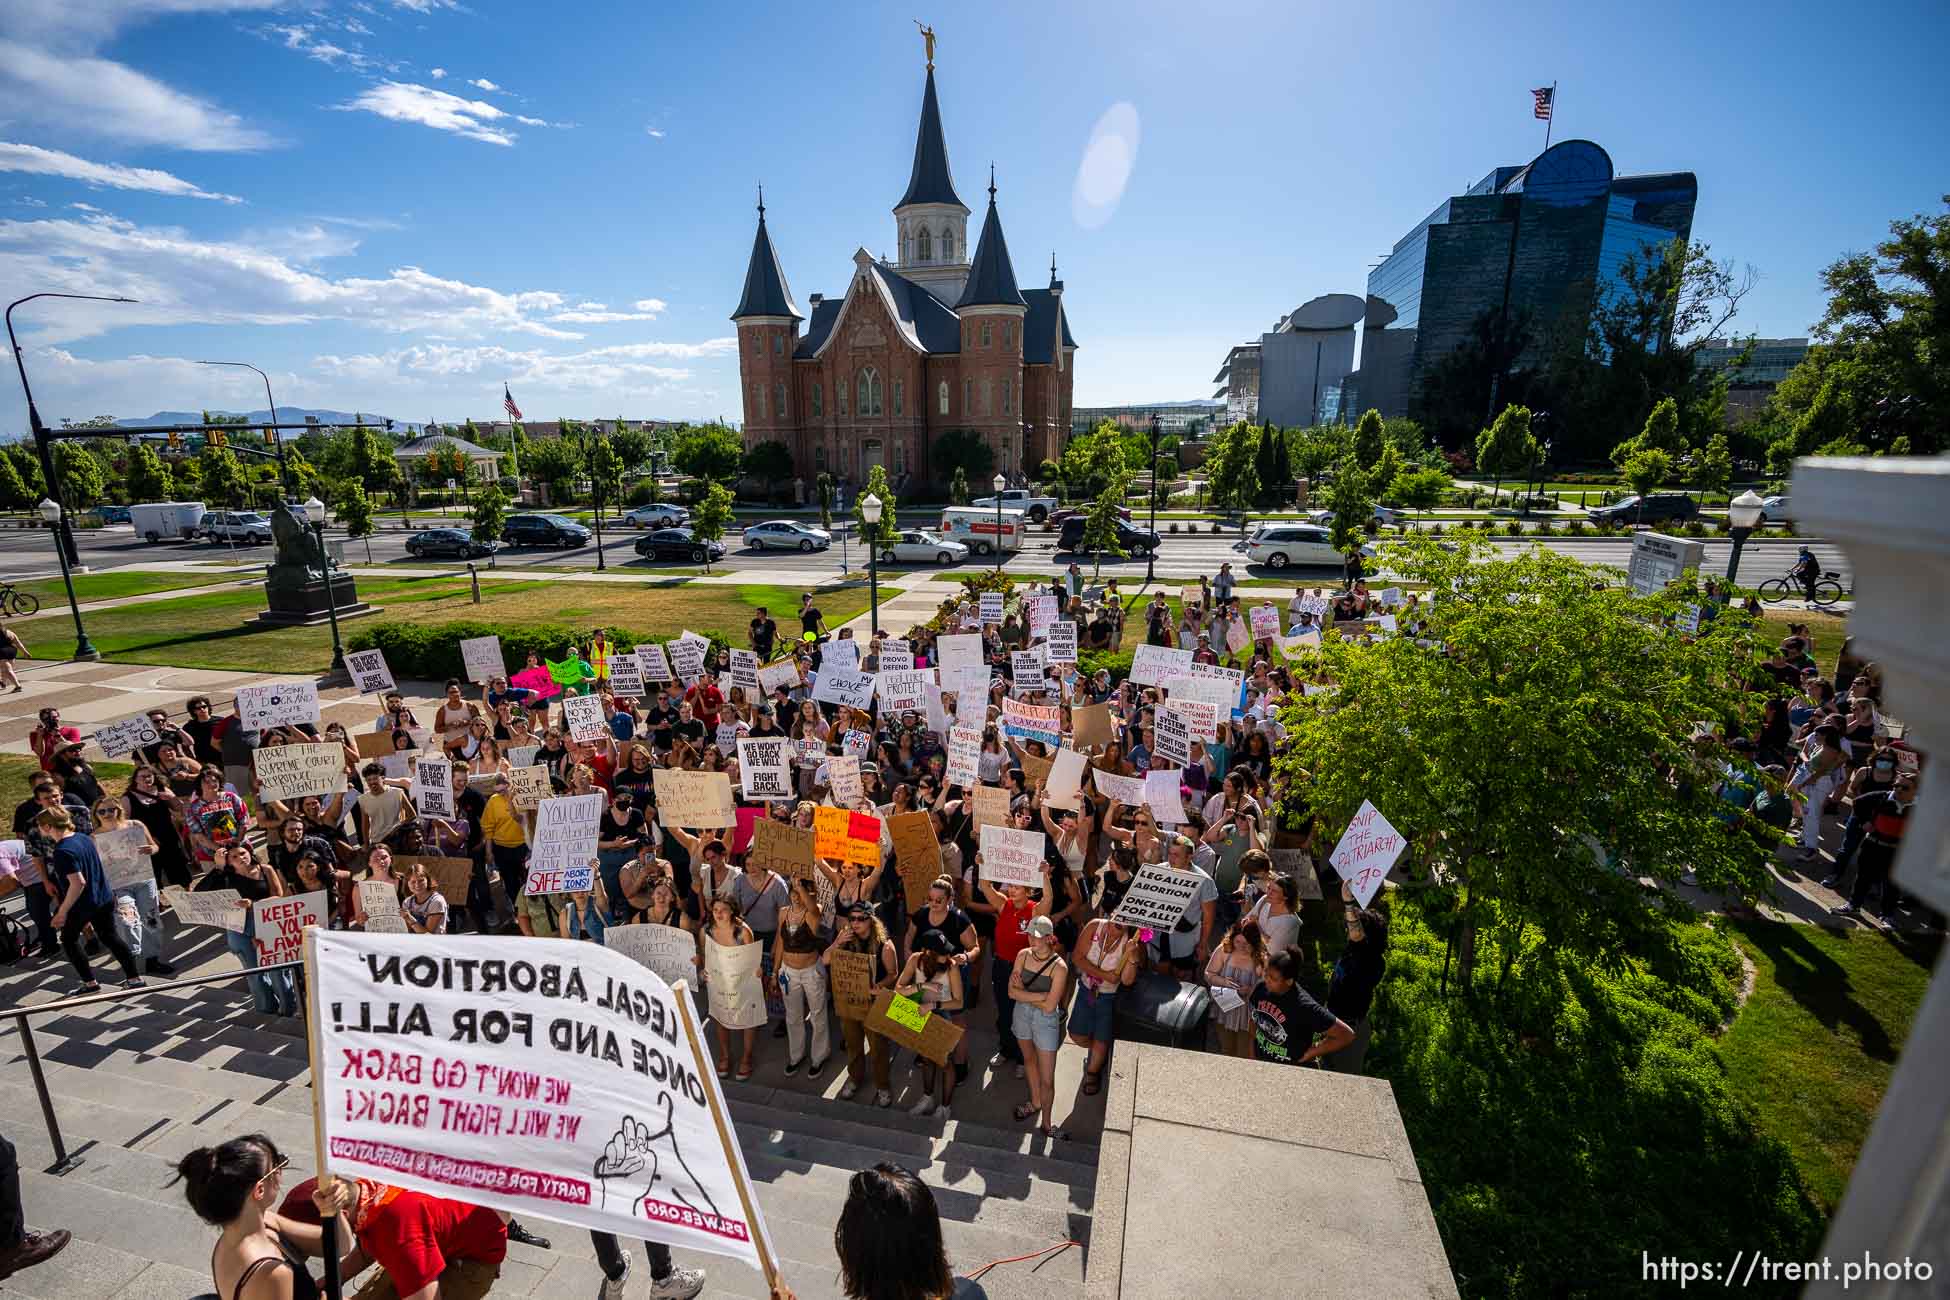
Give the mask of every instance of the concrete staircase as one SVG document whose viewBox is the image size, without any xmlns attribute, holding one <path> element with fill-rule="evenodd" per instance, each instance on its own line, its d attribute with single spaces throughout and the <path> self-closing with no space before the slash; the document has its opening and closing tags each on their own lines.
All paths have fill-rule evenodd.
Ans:
<svg viewBox="0 0 1950 1300">
<path fill-rule="evenodd" d="M 297 1023 L 252 1013 L 242 980 L 171 991 L 33 1020 L 32 1027 L 67 1148 L 85 1162 L 61 1178 L 42 1173 L 54 1158 L 13 1019 L 0 1023 L 0 1129 L 18 1147 L 28 1224 L 70 1228 L 76 1240 L 55 1260 L 0 1283 L 0 1300 L 188 1300 L 211 1290 L 207 1261 L 215 1237 L 169 1183 L 175 1161 L 190 1149 L 244 1133 L 265 1132 L 292 1158 L 291 1185 L 314 1172 L 308 1065 Z M 1077 1140 L 1052 1142 L 1002 1122 L 913 1118 L 903 1109 L 919 1096 L 905 1060 L 896 1064 L 897 1105 L 890 1111 L 832 1099 L 844 1076 L 830 1067 L 819 1080 L 783 1077 L 784 1044 L 767 1042 L 753 1082 L 726 1086 L 736 1125 L 787 1280 L 804 1300 L 838 1296 L 832 1233 L 849 1176 L 858 1169 L 888 1159 L 917 1170 L 936 1192 L 951 1262 L 958 1274 L 1072 1241 L 1087 1244 L 1097 1158 L 1096 1127 Z M 525 1219 L 555 1245 L 549 1252 L 513 1243 L 495 1295 L 594 1296 L 601 1277 L 584 1231 Z M 981 1280 L 997 1300 L 1053 1300 L 1083 1296 L 1084 1250 L 1074 1245 L 1046 1259 L 1000 1265 Z M 73 987 L 69 968 L 49 963 L 0 968 L 0 1007 L 52 1000 Z M 708 1269 L 707 1296 L 767 1296 L 759 1274 L 732 1260 L 678 1252 L 679 1262 Z M 169 955 L 186 974 L 214 971 L 232 963 L 212 930 L 175 932 Z M 1022 1086 L 1004 1076 L 979 1095 L 979 1066 L 964 1089 L 969 1109 L 986 1116 L 1020 1096 Z M 629 1295 L 648 1296 L 647 1266 L 638 1249 Z M 972 1059 L 984 1060 L 993 1044 L 977 1037 Z"/>
</svg>

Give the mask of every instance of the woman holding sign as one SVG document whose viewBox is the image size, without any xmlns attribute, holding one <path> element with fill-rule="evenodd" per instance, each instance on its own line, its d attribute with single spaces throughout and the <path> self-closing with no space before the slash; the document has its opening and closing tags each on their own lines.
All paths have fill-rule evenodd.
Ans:
<svg viewBox="0 0 1950 1300">
<path fill-rule="evenodd" d="M 115 922 L 128 946 L 142 962 L 146 973 L 162 975 L 174 974 L 173 967 L 162 959 L 158 892 L 153 861 L 158 846 L 146 827 L 127 818 L 123 804 L 110 796 L 99 799 L 93 808 L 95 840 L 114 887 Z M 127 878 L 129 872 L 116 870 L 131 850 L 134 858 L 128 869 L 140 873 L 133 881 Z"/>
<path fill-rule="evenodd" d="M 739 1031 L 742 1052 L 735 1077 L 743 1082 L 753 1074 L 757 1028 L 767 1019 L 759 967 L 755 962 L 733 989 L 711 989 L 712 1018 L 716 1026 L 719 1051 L 716 1071 L 721 1079 L 731 1077 L 732 1032 Z M 711 919 L 705 931 L 706 941 L 723 949 L 758 944 L 757 937 L 742 918 L 736 900 L 720 896 L 711 900 Z M 702 974 L 707 987 L 722 978 L 711 970 L 712 963 L 707 960 Z M 733 1013 L 720 1016 L 728 1007 Z"/>
<path fill-rule="evenodd" d="M 287 891 L 280 875 L 267 864 L 259 863 L 249 846 L 240 843 L 227 847 L 217 868 L 200 878 L 193 888 L 198 892 L 231 889 L 238 893 L 245 916 L 242 930 L 223 930 L 226 945 L 247 971 L 258 965 L 254 931 L 255 903 L 267 898 L 285 897 Z M 270 975 L 253 975 L 248 978 L 256 1011 L 266 1014 L 296 1015 L 296 997 L 287 972 L 280 971 Z"/>
<path fill-rule="evenodd" d="M 862 954 L 873 958 L 868 994 L 890 987 L 899 966 L 894 945 L 870 904 L 857 901 L 840 909 L 843 920 L 839 934 L 820 959 L 830 970 L 838 953 Z M 892 1048 L 886 1037 L 868 1030 L 863 1015 L 848 1015 L 843 999 L 837 1008 L 847 1055 L 847 1081 L 836 1094 L 841 1101 L 852 1099 L 868 1078 L 869 1057 L 877 1107 L 888 1108 L 893 1101 L 890 1081 Z"/>
<path fill-rule="evenodd" d="M 953 1024 L 960 1024 L 964 1005 L 962 971 L 952 938 L 937 928 L 924 933 L 896 982 L 895 993 L 918 1003 L 923 1010 Z M 957 1070 L 922 1062 L 923 1098 L 909 1110 L 912 1115 L 951 1118 L 951 1104 L 958 1080 Z M 961 1050 L 965 1052 L 967 1035 L 962 1035 Z M 938 1075 L 940 1096 L 935 1098 Z"/>
<path fill-rule="evenodd" d="M 191 879 L 190 865 L 184 851 L 183 833 L 176 814 L 181 801 L 156 767 L 144 765 L 133 772 L 123 798 L 130 817 L 148 829 L 151 839 L 157 846 L 150 860 L 159 881 L 164 884 L 187 887 Z"/>
</svg>

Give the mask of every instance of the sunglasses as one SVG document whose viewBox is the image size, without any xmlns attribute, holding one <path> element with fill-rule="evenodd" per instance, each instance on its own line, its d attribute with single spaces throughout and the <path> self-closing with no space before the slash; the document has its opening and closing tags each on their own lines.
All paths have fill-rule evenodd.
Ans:
<svg viewBox="0 0 1950 1300">
<path fill-rule="evenodd" d="M 278 1177 L 289 1167 L 290 1159 L 286 1157 L 278 1160 L 258 1181 L 262 1183 Z"/>
</svg>

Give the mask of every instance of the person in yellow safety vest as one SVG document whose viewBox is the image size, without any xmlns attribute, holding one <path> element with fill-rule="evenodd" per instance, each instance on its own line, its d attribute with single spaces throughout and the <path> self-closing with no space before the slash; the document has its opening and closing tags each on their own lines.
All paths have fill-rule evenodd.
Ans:
<svg viewBox="0 0 1950 1300">
<path fill-rule="evenodd" d="M 608 665 L 610 654 L 610 647 L 605 634 L 600 631 L 595 633 L 590 650 L 589 661 L 593 669 L 594 680 L 599 686 L 608 681 L 609 675 Z"/>
</svg>

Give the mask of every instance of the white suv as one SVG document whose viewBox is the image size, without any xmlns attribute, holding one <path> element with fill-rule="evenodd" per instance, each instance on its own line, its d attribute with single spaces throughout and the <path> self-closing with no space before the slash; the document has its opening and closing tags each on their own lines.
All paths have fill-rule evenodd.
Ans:
<svg viewBox="0 0 1950 1300">
<path fill-rule="evenodd" d="M 1282 569 L 1296 565 L 1324 567 L 1340 567 L 1344 559 L 1333 547 L 1328 529 L 1310 524 L 1292 523 L 1275 523 L 1261 526 L 1249 540 L 1235 544 L 1233 549 L 1245 551 L 1248 563 Z"/>
<path fill-rule="evenodd" d="M 249 544 L 268 544 L 273 540 L 271 525 L 268 519 L 256 512 L 240 512 L 220 511 L 207 514 L 202 522 L 201 529 L 203 536 L 212 542 L 227 541 Z"/>
</svg>

